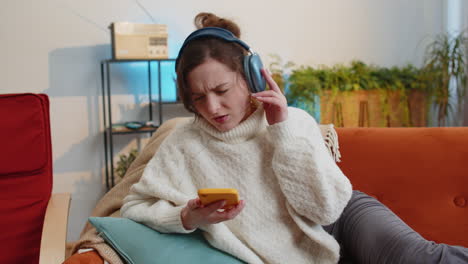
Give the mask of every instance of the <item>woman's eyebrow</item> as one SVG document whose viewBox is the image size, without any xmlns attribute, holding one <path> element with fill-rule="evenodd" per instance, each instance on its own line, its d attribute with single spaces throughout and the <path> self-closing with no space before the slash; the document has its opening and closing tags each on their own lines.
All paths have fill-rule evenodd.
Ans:
<svg viewBox="0 0 468 264">
<path fill-rule="evenodd" d="M 223 87 L 228 84 L 228 82 L 224 82 L 224 83 L 219 84 L 213 88 L 209 89 L 210 90 L 215 90 Z M 192 95 L 202 95 L 205 93 L 202 93 L 192 92 Z"/>
<path fill-rule="evenodd" d="M 223 83 L 222 83 L 213 88 L 212 90 L 215 90 L 223 87 L 229 83 L 227 82 Z"/>
</svg>

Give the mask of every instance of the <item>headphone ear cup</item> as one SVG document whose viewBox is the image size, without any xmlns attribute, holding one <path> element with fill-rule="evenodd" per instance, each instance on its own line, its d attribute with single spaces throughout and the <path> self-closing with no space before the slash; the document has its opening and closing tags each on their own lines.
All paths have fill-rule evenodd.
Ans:
<svg viewBox="0 0 468 264">
<path fill-rule="evenodd" d="M 250 55 L 245 55 L 243 61 L 243 66 L 245 74 L 245 78 L 247 82 L 249 89 L 251 93 L 255 93 L 255 88 L 251 78 L 250 71 L 249 61 L 250 59 Z"/>
<path fill-rule="evenodd" d="M 246 76 L 247 81 L 251 92 L 254 93 L 260 92 L 265 90 L 266 86 L 266 82 L 260 70 L 264 67 L 263 66 L 262 62 L 258 54 L 254 53 L 255 54 L 245 56 L 244 59 L 244 69 Z"/>
</svg>

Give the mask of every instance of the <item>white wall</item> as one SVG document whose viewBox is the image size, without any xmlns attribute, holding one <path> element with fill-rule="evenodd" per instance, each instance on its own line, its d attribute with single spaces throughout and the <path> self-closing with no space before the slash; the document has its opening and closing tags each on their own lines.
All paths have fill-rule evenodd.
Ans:
<svg viewBox="0 0 468 264">
<path fill-rule="evenodd" d="M 77 239 L 87 217 L 104 191 L 102 170 L 103 162 L 103 149 L 99 66 L 101 60 L 110 58 L 110 36 L 106 26 L 115 21 L 127 21 L 149 23 L 150 19 L 134 0 L 83 0 L 79 1 L 63 0 L 3 0 L 0 12 L 0 58 L 0 93 L 13 93 L 26 92 L 45 93 L 50 96 L 53 145 L 54 173 L 54 192 L 71 192 L 73 197 L 71 210 L 68 237 L 69 241 Z M 423 49 L 427 37 L 443 30 L 441 0 L 365 0 L 343 1 L 301 0 L 279 1 L 266 0 L 250 1 L 243 0 L 233 1 L 175 1 L 139 0 L 159 23 L 167 24 L 169 28 L 170 57 L 175 57 L 183 40 L 193 29 L 192 19 L 199 11 L 209 11 L 236 20 L 241 27 L 244 40 L 263 56 L 267 64 L 269 53 L 279 54 L 285 60 L 291 60 L 300 65 L 346 63 L 353 59 L 357 59 L 384 66 L 402 65 L 408 63 L 419 65 L 422 59 Z M 114 120 L 122 120 L 141 115 L 145 109 L 133 104 L 139 101 L 140 95 L 130 88 L 121 87 L 114 98 Z M 117 150 L 128 149 L 136 144 L 132 136 L 124 136 L 117 143 Z M 183 110 L 173 108 L 168 112 L 168 117 L 183 114 Z M 124 76 L 116 80 L 127 84 L 132 78 Z"/>
</svg>

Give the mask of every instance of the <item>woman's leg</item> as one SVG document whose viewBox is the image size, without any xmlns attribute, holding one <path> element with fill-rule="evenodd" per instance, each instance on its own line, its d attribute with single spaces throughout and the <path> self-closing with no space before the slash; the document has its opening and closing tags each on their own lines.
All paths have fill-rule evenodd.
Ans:
<svg viewBox="0 0 468 264">
<path fill-rule="evenodd" d="M 358 191 L 353 191 L 352 197 L 339 219 L 333 224 L 323 228 L 335 237 L 345 252 L 345 259 L 351 257 L 355 263 L 363 264 L 388 263 L 435 264 L 468 263 L 468 248 L 457 246 L 452 246 L 445 244 L 439 244 L 426 240 L 406 224 L 388 208 L 377 200 L 370 196 Z"/>
</svg>

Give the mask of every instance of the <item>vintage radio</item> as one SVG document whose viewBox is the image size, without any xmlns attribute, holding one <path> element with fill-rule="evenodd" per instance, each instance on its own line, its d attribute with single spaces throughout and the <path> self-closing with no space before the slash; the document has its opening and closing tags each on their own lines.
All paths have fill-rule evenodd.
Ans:
<svg viewBox="0 0 468 264">
<path fill-rule="evenodd" d="M 114 22 L 109 27 L 111 31 L 113 59 L 163 59 L 168 58 L 168 53 L 167 40 L 168 36 L 167 31 L 167 26 L 160 24 L 141 24 L 126 22 Z"/>
</svg>

